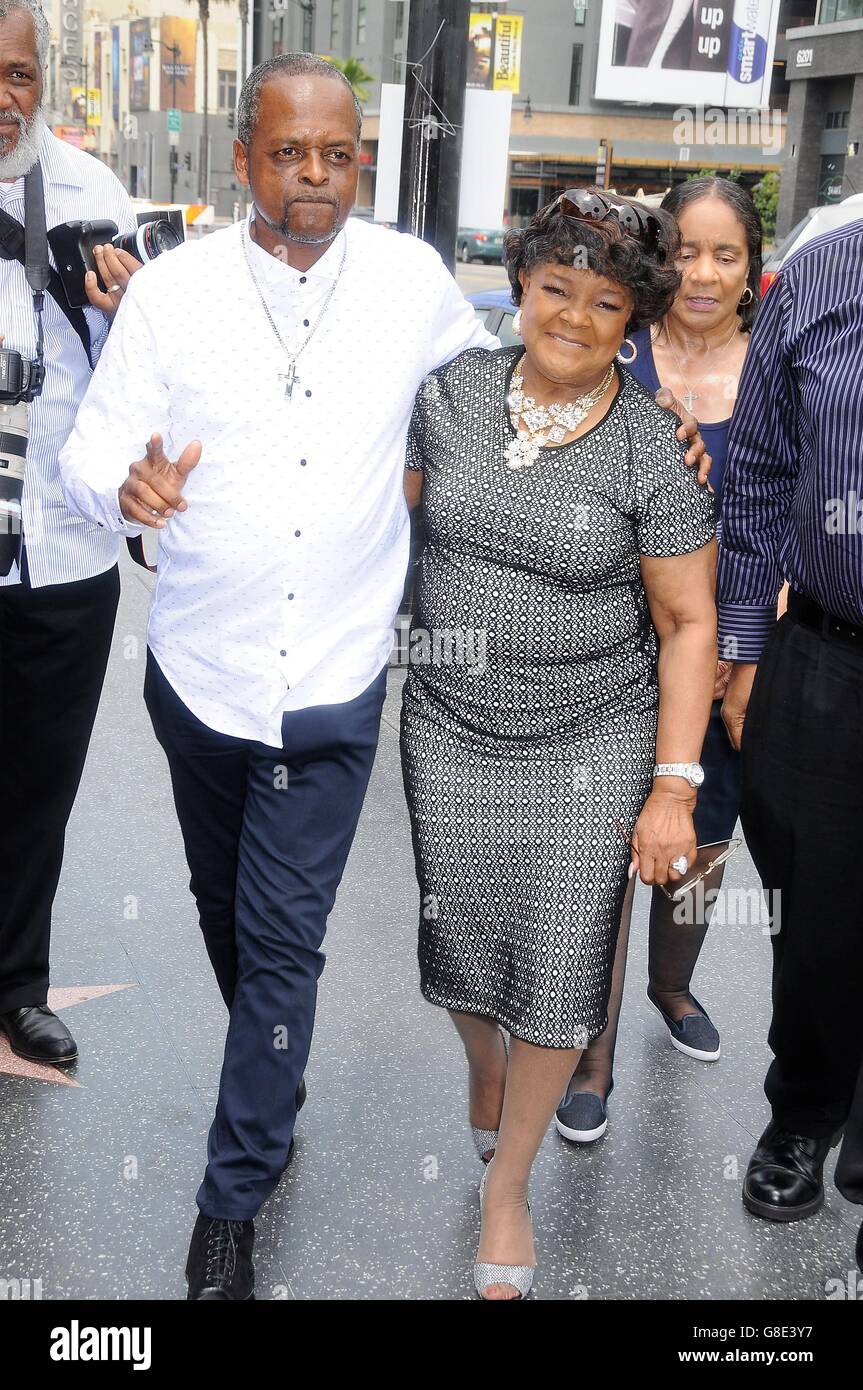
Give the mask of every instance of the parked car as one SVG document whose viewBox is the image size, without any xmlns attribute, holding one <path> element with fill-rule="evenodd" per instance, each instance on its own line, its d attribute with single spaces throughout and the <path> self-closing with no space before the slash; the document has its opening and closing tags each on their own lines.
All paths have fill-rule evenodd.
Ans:
<svg viewBox="0 0 863 1390">
<path fill-rule="evenodd" d="M 503 253 L 503 230 L 460 229 L 457 238 L 457 255 L 459 260 L 466 264 L 477 259 L 486 262 L 501 262 Z"/>
<path fill-rule="evenodd" d="M 810 208 L 806 214 L 764 260 L 762 271 L 761 286 L 762 295 L 766 292 L 784 263 L 791 255 L 817 236 L 863 218 L 863 194 L 856 194 L 836 203 Z"/>
<path fill-rule="evenodd" d="M 473 306 L 478 316 L 488 331 L 498 337 L 503 346 L 513 346 L 521 341 L 512 330 L 513 317 L 516 311 L 516 306 L 512 299 L 510 288 L 477 292 L 466 297 Z"/>
</svg>

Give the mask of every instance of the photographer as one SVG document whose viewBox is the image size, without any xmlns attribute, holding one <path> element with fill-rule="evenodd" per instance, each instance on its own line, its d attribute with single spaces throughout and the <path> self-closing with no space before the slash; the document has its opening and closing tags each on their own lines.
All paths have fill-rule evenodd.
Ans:
<svg viewBox="0 0 863 1390">
<path fill-rule="evenodd" d="M 107 663 L 119 594 L 117 536 L 65 509 L 57 462 L 126 285 L 140 263 L 112 246 L 100 247 L 95 257 L 104 290 L 91 271 L 84 280 L 89 304 L 75 310 L 65 298 L 43 233 L 67 221 L 106 219 L 126 233 L 135 230 L 133 206 L 118 180 L 99 160 L 56 139 L 42 116 L 43 75 L 49 48 L 49 28 L 38 0 L 0 0 L 0 403 L 0 557 L 0 799 L 5 817 L 0 843 L 0 1025 L 17 1055 L 39 1062 L 68 1062 L 78 1053 L 66 1026 L 47 1008 L 49 942 L 52 906 L 61 870 L 65 830 L 81 776 Z M 18 258 L 25 235 L 28 269 Z M 42 248 L 41 262 L 33 266 L 33 253 Z"/>
</svg>

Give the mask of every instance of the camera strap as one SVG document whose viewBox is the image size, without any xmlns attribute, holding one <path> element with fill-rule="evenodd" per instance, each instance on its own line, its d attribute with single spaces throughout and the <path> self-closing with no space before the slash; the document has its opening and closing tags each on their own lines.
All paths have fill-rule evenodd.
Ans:
<svg viewBox="0 0 863 1390">
<path fill-rule="evenodd" d="M 25 177 L 25 227 L 4 211 L 0 209 L 0 259 L 16 260 L 24 266 L 27 280 L 33 294 L 37 328 L 37 362 L 42 366 L 43 332 L 41 319 L 45 290 L 50 293 L 81 341 L 89 366 L 93 369 L 90 332 L 83 309 L 70 307 L 59 276 L 49 262 L 42 170 L 38 162 Z"/>
</svg>

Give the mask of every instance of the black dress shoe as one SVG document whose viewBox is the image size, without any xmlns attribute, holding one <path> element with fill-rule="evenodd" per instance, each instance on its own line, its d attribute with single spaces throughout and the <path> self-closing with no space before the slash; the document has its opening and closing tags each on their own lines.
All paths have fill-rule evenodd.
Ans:
<svg viewBox="0 0 863 1390">
<path fill-rule="evenodd" d="M 188 1283 L 187 1301 L 246 1301 L 254 1298 L 254 1270 L 252 1259 L 254 1240 L 254 1221 L 233 1221 L 209 1218 L 199 1213 L 193 1233 L 185 1272 Z"/>
<path fill-rule="evenodd" d="M 7 1013 L 0 1013 L 0 1026 L 8 1037 L 11 1049 L 17 1055 L 27 1060 L 45 1064 L 67 1063 L 77 1059 L 78 1051 L 74 1039 L 65 1024 L 45 1005 L 23 1006 Z"/>
<path fill-rule="evenodd" d="M 307 1091 L 304 1077 L 301 1077 L 296 1094 L 296 1111 L 299 1112 L 305 1103 L 307 1098 Z"/>
<path fill-rule="evenodd" d="M 743 1188 L 743 1203 L 750 1212 L 764 1218 L 780 1221 L 792 1221 L 808 1217 L 820 1207 L 824 1199 L 822 1175 L 823 1165 L 833 1141 L 829 1138 L 815 1139 L 791 1133 L 771 1121 L 761 1138 L 748 1166 Z"/>
</svg>

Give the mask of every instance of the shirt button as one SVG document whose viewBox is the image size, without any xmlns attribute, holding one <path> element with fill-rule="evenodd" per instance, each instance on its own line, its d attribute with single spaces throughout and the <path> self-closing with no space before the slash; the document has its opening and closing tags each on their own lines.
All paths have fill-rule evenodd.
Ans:
<svg viewBox="0 0 863 1390">
<path fill-rule="evenodd" d="M 303 322 L 303 326 L 308 327 L 310 326 L 310 322 L 308 319 L 304 319 Z"/>
<path fill-rule="evenodd" d="M 300 465 L 302 466 L 306 466 L 308 461 L 304 458 L 303 457 L 300 461 Z"/>
<path fill-rule="evenodd" d="M 300 537 L 301 535 L 301 531 L 299 530 L 295 530 L 295 537 Z"/>
<path fill-rule="evenodd" d="M 290 601 L 294 598 L 294 594 L 292 593 L 288 593 L 287 597 Z"/>
<path fill-rule="evenodd" d="M 307 278 L 305 275 L 300 277 L 299 283 L 301 284 L 305 284 L 307 280 Z"/>
<path fill-rule="evenodd" d="M 280 656 L 284 658 L 287 654 L 285 649 L 281 649 L 283 650 L 280 650 Z"/>
<path fill-rule="evenodd" d="M 306 389 L 305 393 L 306 397 L 311 397 L 312 393 L 311 389 Z"/>
</svg>

